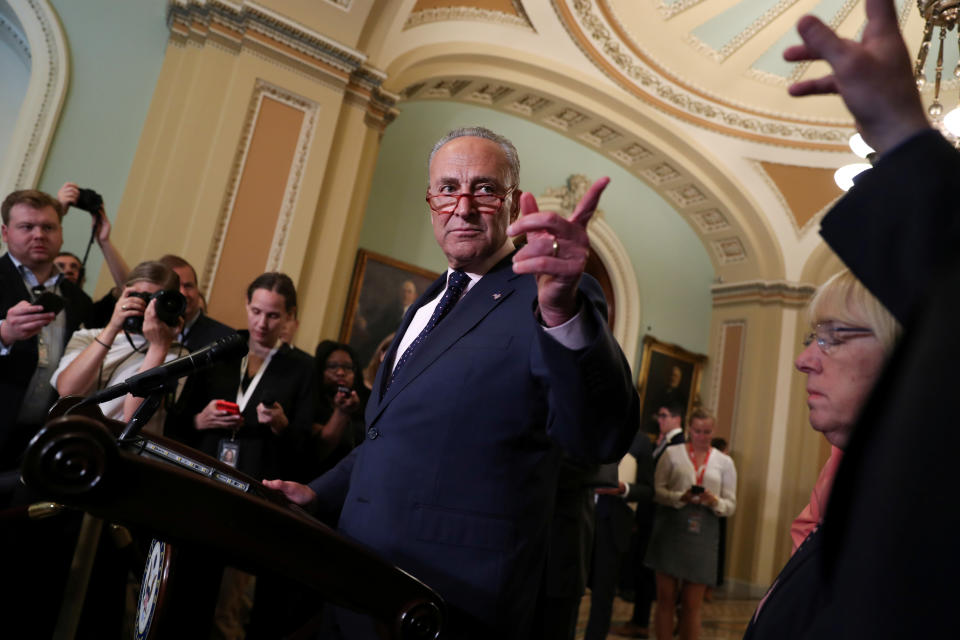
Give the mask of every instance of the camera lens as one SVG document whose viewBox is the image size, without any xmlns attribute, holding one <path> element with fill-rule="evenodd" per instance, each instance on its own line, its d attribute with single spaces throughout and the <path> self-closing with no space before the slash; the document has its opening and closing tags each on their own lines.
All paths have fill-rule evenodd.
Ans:
<svg viewBox="0 0 960 640">
<path fill-rule="evenodd" d="M 186 306 L 186 300 L 183 295 L 176 291 L 161 290 L 152 295 L 152 299 L 156 300 L 155 309 L 158 317 L 161 321 L 170 326 L 177 326 L 180 317 L 184 314 Z"/>
</svg>

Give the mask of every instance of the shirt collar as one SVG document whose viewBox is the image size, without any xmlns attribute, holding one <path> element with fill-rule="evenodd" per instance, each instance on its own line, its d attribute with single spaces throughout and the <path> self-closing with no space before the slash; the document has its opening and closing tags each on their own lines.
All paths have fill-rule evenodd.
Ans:
<svg viewBox="0 0 960 640">
<path fill-rule="evenodd" d="M 40 283 L 33 271 L 24 265 L 8 250 L 7 254 L 20 274 L 22 278 L 32 286 L 42 285 L 45 287 L 56 285 L 60 280 L 62 274 L 56 264 L 52 262 L 52 267 L 51 276 L 45 282 Z"/>
<path fill-rule="evenodd" d="M 472 271 L 464 271 L 471 280 L 466 289 L 468 290 L 486 274 L 491 269 L 512 252 L 515 250 L 512 239 L 508 237 L 500 248 L 490 256 L 480 263 L 479 267 Z M 448 267 L 447 275 L 449 280 L 449 274 L 455 269 Z"/>
</svg>

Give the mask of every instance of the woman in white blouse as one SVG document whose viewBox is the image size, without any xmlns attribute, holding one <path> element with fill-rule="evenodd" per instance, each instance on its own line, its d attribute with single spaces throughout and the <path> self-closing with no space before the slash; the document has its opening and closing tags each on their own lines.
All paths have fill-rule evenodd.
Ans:
<svg viewBox="0 0 960 640">
<path fill-rule="evenodd" d="M 176 341 L 182 322 L 182 316 L 177 326 L 170 326 L 157 317 L 155 300 L 144 300 L 162 289 L 179 295 L 179 277 L 171 269 L 158 262 L 142 262 L 130 271 L 121 296 L 115 306 L 113 314 L 107 326 L 100 329 L 83 329 L 73 333 L 51 382 L 60 395 L 85 395 L 122 381 L 136 374 L 178 357 L 183 350 Z M 99 405 L 104 417 L 127 422 L 143 400 L 128 394 Z M 157 434 L 162 430 L 163 414 L 162 409 L 154 415 L 143 429 Z M 130 331 L 130 323 L 124 323 L 129 318 L 141 319 L 141 331 Z"/>
<path fill-rule="evenodd" d="M 696 410 L 691 416 L 688 442 L 668 447 L 660 458 L 655 471 L 655 498 L 657 509 L 645 563 L 656 571 L 657 601 L 655 625 L 657 638 L 673 637 L 675 604 L 680 594 L 680 613 L 679 636 L 681 640 L 697 640 L 701 626 L 701 606 L 706 587 L 716 583 L 719 536 L 719 518 L 729 516 L 734 512 L 736 504 L 736 472 L 732 459 L 710 445 L 714 427 L 714 418 L 705 412 Z"/>
</svg>

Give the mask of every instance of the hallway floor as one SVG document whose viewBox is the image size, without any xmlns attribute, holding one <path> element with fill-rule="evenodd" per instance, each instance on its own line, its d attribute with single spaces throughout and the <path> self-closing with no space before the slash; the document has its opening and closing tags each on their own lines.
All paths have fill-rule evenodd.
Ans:
<svg viewBox="0 0 960 640">
<path fill-rule="evenodd" d="M 713 602 L 704 603 L 703 616 L 703 630 L 699 640 L 740 640 L 759 600 L 726 600 L 715 596 Z M 621 624 L 629 620 L 633 604 L 617 597 L 614 602 L 612 625 Z M 588 591 L 581 602 L 576 638 L 582 640 L 589 612 L 590 600 Z M 608 640 L 617 640 L 623 637 L 609 634 Z"/>
</svg>

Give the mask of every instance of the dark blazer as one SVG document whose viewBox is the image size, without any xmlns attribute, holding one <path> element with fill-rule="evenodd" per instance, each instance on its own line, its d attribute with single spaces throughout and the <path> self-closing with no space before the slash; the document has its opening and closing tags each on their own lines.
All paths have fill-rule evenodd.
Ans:
<svg viewBox="0 0 960 640">
<path fill-rule="evenodd" d="M 14 423 L 30 380 L 36 369 L 38 356 L 38 338 L 16 342 L 7 356 L 0 356 L 0 405 L 6 418 L 0 422 L 0 470 L 12 463 L 32 436 L 32 432 L 16 430 Z M 81 289 L 65 278 L 60 278 L 59 291 L 65 302 L 66 325 L 64 335 L 64 347 L 72 334 L 87 318 L 91 309 L 90 299 Z M 5 318 L 9 308 L 23 300 L 29 300 L 30 296 L 21 276 L 7 253 L 0 257 L 0 318 Z M 53 403 L 56 398 L 56 391 L 51 386 L 49 404 Z"/>
<path fill-rule="evenodd" d="M 551 506 L 556 492 L 561 447 L 573 458 L 586 462 L 611 462 L 622 457 L 639 425 L 637 397 L 626 360 L 606 327 L 604 302 L 598 284 L 586 275 L 579 288 L 583 315 L 597 335 L 592 344 L 580 351 L 570 351 L 543 332 L 535 318 L 536 286 L 533 276 L 513 274 L 509 256 L 479 281 L 449 313 L 385 390 L 399 340 L 394 340 L 375 381 L 366 412 L 369 439 L 329 472 L 312 483 L 322 505 L 343 505 L 339 528 L 435 588 L 456 609 L 495 628 L 496 637 L 527 637 L 544 561 Z M 444 275 L 410 308 L 397 335 L 402 337 L 416 309 L 439 294 L 445 285 Z"/>
<path fill-rule="evenodd" d="M 164 435 L 192 446 L 196 446 L 196 438 L 193 425 L 193 418 L 209 401 L 203 382 L 204 378 L 212 375 L 221 377 L 230 375 L 230 371 L 221 374 L 211 373 L 222 365 L 215 365 L 213 369 L 201 370 L 187 377 L 179 396 L 175 398 L 171 395 L 167 397 Z M 184 339 L 184 345 L 190 352 L 194 352 L 220 339 L 236 333 L 235 330 L 201 312 Z"/>
<path fill-rule="evenodd" d="M 821 588 L 831 597 L 805 637 L 834 638 L 952 637 L 956 632 L 955 592 L 960 569 L 960 551 L 955 543 L 960 526 L 960 511 L 955 507 L 956 461 L 960 438 L 956 407 L 949 400 L 956 391 L 960 344 L 957 321 L 960 316 L 960 211 L 955 192 L 960 169 L 960 155 L 932 130 L 915 137 L 883 156 L 873 170 L 866 173 L 823 221 L 822 235 L 867 287 L 904 323 L 905 334 L 869 399 L 848 444 L 833 487 L 823 528 L 824 581 Z"/>
<path fill-rule="evenodd" d="M 305 446 L 313 423 L 315 408 L 315 368 L 311 358 L 303 358 L 292 351 L 286 344 L 276 352 L 242 413 L 245 420 L 237 435 L 240 448 L 238 466 L 240 470 L 256 478 L 281 478 L 307 480 L 303 476 L 306 452 Z M 197 379 L 198 385 L 193 400 L 201 408 L 215 398 L 235 402 L 241 379 L 241 361 L 236 359 L 210 370 L 210 375 Z M 280 435 L 274 434 L 270 427 L 258 422 L 256 405 L 265 400 L 274 400 L 282 406 L 290 424 Z M 217 456 L 220 439 L 230 438 L 230 430 L 212 429 L 196 432 L 196 447 L 210 455 Z M 247 338 L 247 332 L 241 330 L 240 334 Z"/>
<path fill-rule="evenodd" d="M 826 594 L 821 588 L 823 556 L 821 552 L 822 534 L 820 529 L 815 529 L 801 544 L 781 571 L 763 599 L 763 605 L 750 621 L 743 640 L 786 640 L 792 638 L 801 638 L 824 605 Z"/>
</svg>

